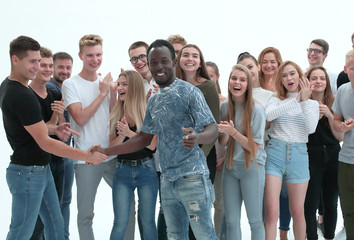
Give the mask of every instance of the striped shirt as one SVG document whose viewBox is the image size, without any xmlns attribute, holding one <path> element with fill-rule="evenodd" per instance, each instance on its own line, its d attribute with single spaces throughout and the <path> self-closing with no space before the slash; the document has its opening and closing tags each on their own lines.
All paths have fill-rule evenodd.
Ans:
<svg viewBox="0 0 354 240">
<path fill-rule="evenodd" d="M 287 142 L 295 142 L 308 143 L 308 135 L 315 132 L 319 118 L 319 106 L 318 102 L 310 99 L 306 101 L 299 103 L 296 99 L 298 93 L 288 93 L 286 99 L 282 100 L 276 97 L 272 97 L 266 109 L 266 117 L 267 121 L 271 123 L 272 132 L 269 134 L 271 138 L 275 138 Z"/>
</svg>

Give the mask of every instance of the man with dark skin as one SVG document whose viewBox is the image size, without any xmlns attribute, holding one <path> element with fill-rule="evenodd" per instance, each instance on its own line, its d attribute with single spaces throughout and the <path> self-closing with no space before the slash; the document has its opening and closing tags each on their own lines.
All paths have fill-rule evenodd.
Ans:
<svg viewBox="0 0 354 240">
<path fill-rule="evenodd" d="M 150 144 L 155 133 L 158 138 L 158 147 L 160 152 L 161 180 L 161 200 L 167 227 L 168 239 L 188 239 L 188 224 L 190 223 L 197 239 L 217 239 L 211 219 L 211 209 L 214 198 L 213 188 L 209 179 L 209 172 L 203 152 L 199 147 L 199 144 L 206 144 L 214 141 L 218 134 L 217 126 L 209 108 L 200 90 L 187 82 L 176 78 L 174 70 L 176 60 L 173 46 L 165 40 L 157 40 L 150 45 L 147 52 L 149 68 L 153 77 L 160 88 L 159 92 L 150 97 L 143 125 L 139 134 L 124 143 L 106 149 L 98 148 L 96 149 L 108 155 L 124 154 L 139 150 Z"/>
</svg>

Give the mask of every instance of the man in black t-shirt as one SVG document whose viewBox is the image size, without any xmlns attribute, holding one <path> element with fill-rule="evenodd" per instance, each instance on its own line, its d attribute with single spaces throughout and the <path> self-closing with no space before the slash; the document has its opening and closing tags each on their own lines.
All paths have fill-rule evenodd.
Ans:
<svg viewBox="0 0 354 240">
<path fill-rule="evenodd" d="M 350 82 L 350 81 L 347 74 L 343 71 L 338 75 L 337 82 L 337 88 L 339 88 L 342 84 Z M 353 50 L 354 48 L 354 32 L 351 37 L 352 45 Z"/>
<path fill-rule="evenodd" d="M 53 73 L 53 60 L 52 53 L 48 48 L 40 47 L 40 54 L 41 58 L 40 65 L 35 78 L 31 82 L 29 86 L 35 94 L 36 97 L 41 107 L 42 114 L 43 120 L 46 124 L 58 125 L 66 122 L 64 117 L 64 113 L 65 105 L 61 100 L 62 98 L 61 94 L 56 91 L 51 90 L 46 88 L 46 83 L 49 82 Z M 56 189 L 60 206 L 62 203 L 63 196 L 64 174 L 64 163 L 63 158 L 55 155 L 51 154 L 50 168 L 53 176 Z M 42 240 L 44 237 L 44 226 L 39 216 L 36 224 L 31 240 Z M 59 138 L 55 135 L 51 135 L 52 138 L 57 139 Z"/>
<path fill-rule="evenodd" d="M 45 227 L 45 238 L 63 240 L 64 236 L 63 220 L 61 213 L 53 179 L 49 166 L 50 156 L 47 152 L 57 155 L 86 161 L 90 164 L 98 164 L 108 157 L 102 154 L 91 153 L 91 148 L 87 151 L 71 148 L 64 143 L 47 136 L 56 134 L 62 140 L 67 140 L 71 133 L 77 134 L 67 127 L 71 124 L 66 123 L 58 125 L 46 125 L 43 120 L 40 106 L 36 97 L 28 85 L 29 80 L 34 78 L 38 70 L 41 58 L 39 52 L 40 46 L 38 42 L 31 38 L 25 36 L 21 36 L 10 42 L 11 74 L 2 83 L 0 87 L 0 107 L 2 111 L 3 123 L 8 141 L 13 150 L 10 163 L 6 173 L 6 178 L 12 197 L 12 213 L 10 229 L 6 239 L 27 239 L 31 237 L 38 214 L 40 215 Z"/>
</svg>

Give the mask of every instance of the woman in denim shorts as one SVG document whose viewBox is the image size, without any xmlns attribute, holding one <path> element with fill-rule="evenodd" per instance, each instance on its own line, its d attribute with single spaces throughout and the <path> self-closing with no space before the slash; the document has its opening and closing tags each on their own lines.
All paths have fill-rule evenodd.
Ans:
<svg viewBox="0 0 354 240">
<path fill-rule="evenodd" d="M 303 76 L 303 72 L 296 63 L 289 61 L 285 61 L 280 66 L 276 75 L 275 84 L 277 95 L 270 100 L 266 110 L 266 115 L 267 121 L 271 123 L 272 132 L 270 134 L 270 139 L 267 146 L 266 177 L 265 186 L 265 200 L 266 218 L 265 223 L 266 235 L 266 239 L 276 239 L 276 231 L 277 221 L 279 217 L 279 197 L 281 189 L 283 176 L 287 184 L 290 212 L 293 218 L 293 228 L 295 239 L 305 239 L 306 235 L 306 226 L 304 214 L 304 204 L 309 178 L 309 171 L 308 156 L 306 144 L 308 140 L 308 135 L 315 131 L 319 117 L 319 106 L 318 102 L 310 99 L 312 89 L 308 80 Z"/>
<path fill-rule="evenodd" d="M 156 137 L 154 137 L 149 146 L 139 151 L 127 154 L 121 154 L 117 156 L 117 166 L 112 189 L 114 216 L 114 223 L 110 238 L 116 240 L 123 240 L 127 226 L 131 216 L 131 204 L 134 199 L 134 190 L 137 189 L 139 200 L 138 213 L 139 227 L 144 240 L 157 240 L 157 232 L 155 220 L 155 211 L 158 187 L 158 180 L 154 162 L 153 155 L 156 145 Z M 147 104 L 144 89 L 144 83 L 142 77 L 136 71 L 125 71 L 120 74 L 117 83 L 118 99 L 110 115 L 111 126 L 110 145 L 113 146 L 121 143 L 136 135 L 142 125 Z"/>
</svg>

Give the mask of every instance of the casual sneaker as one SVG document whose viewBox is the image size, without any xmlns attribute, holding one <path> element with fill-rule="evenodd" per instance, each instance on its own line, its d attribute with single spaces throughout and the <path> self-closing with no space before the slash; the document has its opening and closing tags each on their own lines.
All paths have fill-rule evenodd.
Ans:
<svg viewBox="0 0 354 240">
<path fill-rule="evenodd" d="M 341 230 L 342 231 L 340 231 L 336 234 L 334 239 L 337 240 L 345 240 L 346 238 L 346 233 L 344 225 Z"/>
</svg>

